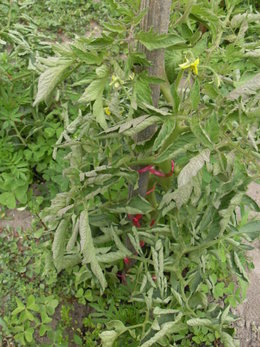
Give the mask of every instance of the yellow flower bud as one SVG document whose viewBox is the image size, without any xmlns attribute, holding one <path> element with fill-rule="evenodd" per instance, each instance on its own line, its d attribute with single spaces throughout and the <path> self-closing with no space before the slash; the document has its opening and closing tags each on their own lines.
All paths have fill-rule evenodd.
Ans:
<svg viewBox="0 0 260 347">
<path fill-rule="evenodd" d="M 182 64 L 179 65 L 180 68 L 184 70 L 190 68 L 195 75 L 198 75 L 198 67 L 199 63 L 199 59 L 198 57 L 195 61 L 191 62 L 190 61 L 186 59 L 186 62 Z"/>
<path fill-rule="evenodd" d="M 110 116 L 111 115 L 111 111 L 110 111 L 109 107 L 105 107 L 104 110 L 106 115 Z"/>
</svg>

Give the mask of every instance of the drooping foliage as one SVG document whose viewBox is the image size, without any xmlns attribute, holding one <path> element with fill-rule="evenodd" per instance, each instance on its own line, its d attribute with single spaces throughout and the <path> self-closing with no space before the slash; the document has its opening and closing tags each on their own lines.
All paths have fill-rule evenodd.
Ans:
<svg viewBox="0 0 260 347">
<path fill-rule="evenodd" d="M 256 31 L 250 30 L 250 23 L 258 21 L 259 13 L 251 7 L 244 13 L 239 1 L 211 2 L 200 0 L 183 2 L 174 1 L 169 34 L 161 36 L 153 32 L 140 32 L 139 25 L 145 13 L 138 10 L 138 1 L 130 6 L 125 2 L 115 5 L 119 18 L 105 24 L 101 37 L 82 37 L 69 44 L 53 46 L 55 57 L 38 60 L 43 73 L 40 77 L 35 105 L 44 101 L 49 105 L 57 88 L 65 81 L 72 84 L 78 96 L 79 113 L 77 118 L 70 122 L 60 136 L 54 156 L 60 148 L 71 148 L 68 156 L 69 166 L 63 173 L 69 180 L 69 190 L 57 195 L 43 215 L 46 223 L 55 233 L 53 245 L 54 262 L 58 271 L 82 263 L 85 268 L 86 280 L 91 288 L 101 288 L 102 293 L 106 292 L 106 287 L 121 283 L 135 282 L 135 287 L 128 302 L 145 304 L 144 321 L 137 326 L 125 326 L 124 322 L 112 321 L 101 335 L 103 346 L 119 346 L 126 333 L 130 335 L 131 343 L 136 346 L 191 346 L 221 342 L 226 346 L 235 346 L 230 325 L 234 318 L 230 312 L 230 306 L 235 306 L 247 283 L 245 251 L 251 247 L 242 240 L 252 241 L 259 236 L 260 221 L 248 221 L 248 209 L 259 211 L 258 206 L 246 193 L 249 182 L 258 181 L 259 137 L 259 44 Z M 166 69 L 171 100 L 161 95 L 158 108 L 152 107 L 151 84 L 165 84 L 163 80 L 148 75 L 145 68 L 150 64 L 143 53 L 137 52 L 138 42 L 150 50 L 166 48 Z M 149 183 L 145 197 L 129 193 L 130 189 L 137 190 L 140 172 L 147 172 Z M 136 134 L 155 124 L 157 131 L 153 137 L 139 143 Z M 223 298 L 224 308 L 219 305 L 219 298 Z"/>
</svg>

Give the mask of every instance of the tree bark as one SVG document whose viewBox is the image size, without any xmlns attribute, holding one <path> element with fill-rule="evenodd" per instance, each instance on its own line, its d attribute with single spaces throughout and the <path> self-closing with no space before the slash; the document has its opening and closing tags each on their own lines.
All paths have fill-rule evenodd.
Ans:
<svg viewBox="0 0 260 347">
<path fill-rule="evenodd" d="M 141 25 L 141 31 L 148 31 L 152 28 L 156 32 L 160 34 L 167 33 L 170 19 L 170 9 L 172 0 L 141 0 L 140 10 L 148 9 L 147 13 L 143 19 Z M 151 63 L 151 65 L 148 69 L 149 75 L 164 79 L 165 75 L 164 50 L 160 49 L 152 51 L 148 51 L 144 46 L 140 45 L 139 51 L 144 52 Z M 147 191 L 149 176 L 148 171 L 143 173 L 139 174 L 138 188 L 135 192 L 132 185 L 129 186 L 129 198 L 138 193 L 141 196 L 145 196 Z M 152 137 L 156 131 L 156 125 L 152 125 L 137 134 L 137 142 L 142 142 Z M 157 107 L 158 105 L 160 94 L 160 84 L 155 85 L 151 85 L 153 106 Z M 127 235 L 126 240 L 126 244 L 129 249 L 134 252 L 134 250 L 132 245 Z M 132 259 L 131 266 L 136 262 Z"/>
<path fill-rule="evenodd" d="M 169 24 L 170 16 L 171 0 L 142 0 L 140 8 L 141 10 L 148 9 L 147 13 L 143 19 L 141 25 L 141 31 L 148 31 L 152 29 L 159 34 L 167 33 Z M 165 66 L 164 49 L 152 50 L 154 51 L 148 51 L 144 46 L 140 45 L 140 50 L 145 53 L 148 59 L 152 63 L 148 70 L 149 75 L 161 78 L 165 78 Z M 155 133 L 157 128 L 156 125 L 152 125 L 137 134 L 137 142 L 141 142 L 146 140 L 152 137 Z M 139 185 L 138 194 L 144 196 L 147 190 L 149 175 L 148 173 L 144 173 L 139 175 Z M 158 84 L 156 85 L 151 85 L 153 106 L 157 107 L 158 105 L 160 94 L 160 85 Z"/>
<path fill-rule="evenodd" d="M 170 14 L 171 0 L 141 0 L 141 10 L 148 8 L 148 11 L 141 24 L 141 31 L 148 31 L 152 28 L 156 33 L 160 34 L 167 33 L 170 19 Z M 150 51 L 146 50 L 145 47 L 141 47 L 141 49 L 146 55 L 149 61 L 151 61 L 151 65 L 148 69 L 149 74 L 160 78 L 164 78 L 165 74 L 164 51 L 165 50 L 161 49 Z M 153 104 L 156 108 L 158 105 L 159 98 L 160 92 L 160 85 L 152 85 L 152 94 Z"/>
</svg>

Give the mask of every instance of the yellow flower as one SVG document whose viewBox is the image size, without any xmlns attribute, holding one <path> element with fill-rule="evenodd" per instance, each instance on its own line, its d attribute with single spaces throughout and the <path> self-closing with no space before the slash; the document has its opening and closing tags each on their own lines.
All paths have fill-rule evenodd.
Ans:
<svg viewBox="0 0 260 347">
<path fill-rule="evenodd" d="M 110 116 L 111 115 L 111 111 L 110 111 L 109 107 L 105 107 L 104 110 L 106 114 L 106 115 Z"/>
<path fill-rule="evenodd" d="M 124 83 L 118 76 L 114 75 L 113 74 L 111 80 L 112 78 L 112 80 L 109 85 L 110 86 L 112 86 L 113 85 L 116 89 L 119 88 L 120 84 L 124 84 Z"/>
<path fill-rule="evenodd" d="M 110 86 L 115 84 L 116 82 L 117 84 L 118 78 L 118 77 L 114 75 L 112 75 L 112 78 L 110 79 L 112 79 L 109 85 Z"/>
<path fill-rule="evenodd" d="M 195 61 L 191 62 L 190 61 L 186 59 L 186 62 L 182 64 L 179 65 L 180 68 L 184 70 L 190 68 L 191 68 L 192 72 L 196 75 L 198 75 L 198 67 L 199 63 L 199 59 L 198 57 Z"/>
<path fill-rule="evenodd" d="M 129 75 L 129 79 L 132 80 L 134 79 L 135 75 L 136 74 L 132 73 Z"/>
</svg>

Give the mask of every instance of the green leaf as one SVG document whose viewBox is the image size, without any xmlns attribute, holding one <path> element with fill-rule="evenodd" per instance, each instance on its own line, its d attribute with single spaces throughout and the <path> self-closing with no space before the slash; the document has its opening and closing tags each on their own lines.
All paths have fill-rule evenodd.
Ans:
<svg viewBox="0 0 260 347">
<path fill-rule="evenodd" d="M 248 22 L 249 23 L 256 22 L 257 24 L 260 20 L 260 13 L 248 13 L 246 10 L 246 13 L 241 13 L 234 15 L 231 21 L 231 26 L 232 28 L 236 28 L 239 27 L 246 19 Z"/>
<path fill-rule="evenodd" d="M 165 48 L 184 44 L 185 40 L 181 37 L 175 34 L 159 34 L 153 31 L 148 31 L 150 32 L 140 32 L 136 35 L 136 39 L 140 41 L 148 50 L 151 50 Z"/>
<path fill-rule="evenodd" d="M 162 147 L 165 142 L 169 137 L 173 131 L 175 127 L 176 123 L 174 119 L 167 119 L 163 124 L 154 142 L 153 149 L 154 152 L 158 150 L 161 146 Z"/>
<path fill-rule="evenodd" d="M 39 312 L 39 307 L 36 303 L 35 305 L 35 297 L 32 295 L 30 295 L 27 300 L 27 309 L 37 312 Z"/>
<path fill-rule="evenodd" d="M 132 19 L 134 25 L 138 25 L 146 14 L 148 10 L 146 7 L 145 9 L 139 12 L 139 14 L 135 15 Z"/>
<path fill-rule="evenodd" d="M 164 150 L 160 153 L 158 155 L 154 161 L 154 163 L 160 163 L 170 159 L 174 159 L 177 156 L 186 153 L 188 149 L 193 148 L 194 148 L 196 141 L 196 140 L 193 134 L 189 133 L 188 133 L 179 137 L 175 142 L 171 144 Z"/>
<path fill-rule="evenodd" d="M 145 343 L 140 342 L 142 343 L 140 347 L 150 347 L 155 345 L 158 341 L 169 333 L 175 325 L 180 319 L 182 315 L 181 313 L 176 317 L 175 321 L 169 322 L 166 323 L 162 325 L 160 331 L 159 331 L 152 336 L 149 340 L 144 342 Z"/>
<path fill-rule="evenodd" d="M 256 49 L 252 51 L 247 51 L 244 55 L 245 57 L 256 58 L 260 58 L 260 48 L 259 48 L 257 49 Z"/>
<path fill-rule="evenodd" d="M 143 103 L 152 104 L 152 96 L 150 85 L 148 81 L 140 76 L 135 80 L 134 89 L 134 95 L 136 95 L 137 101 L 142 104 Z"/>
<path fill-rule="evenodd" d="M 58 306 L 59 302 L 57 299 L 53 299 L 49 298 L 48 301 L 48 306 L 49 306 L 53 309 L 54 309 Z"/>
<path fill-rule="evenodd" d="M 40 76 L 38 84 L 38 90 L 33 106 L 37 106 L 40 102 L 45 101 L 45 103 L 50 96 L 59 83 L 67 77 L 67 72 L 72 69 L 69 69 L 73 63 L 73 61 L 64 59 L 56 58 L 55 63 L 56 66 L 52 66 L 46 69 Z"/>
<path fill-rule="evenodd" d="M 113 207 L 109 208 L 110 211 L 116 213 L 138 214 L 145 214 L 150 212 L 154 209 L 153 208 L 149 202 L 140 196 L 134 196 L 126 206 L 122 206 L 122 204 L 118 205 L 114 205 Z"/>
<path fill-rule="evenodd" d="M 169 113 L 168 109 L 162 109 L 152 106 L 154 105 L 148 104 L 146 104 L 145 102 L 141 104 L 140 107 L 141 108 L 147 112 L 147 110 L 151 110 L 152 112 L 158 114 L 156 115 L 166 116 L 164 117 L 168 116 L 171 116 L 171 113 Z"/>
<path fill-rule="evenodd" d="M 1 194 L 0 195 L 0 206 L 1 204 L 5 206 L 6 206 L 10 209 L 14 209 L 16 206 L 16 201 L 15 196 L 13 192 L 5 192 Z"/>
<path fill-rule="evenodd" d="M 197 5 L 193 5 L 191 11 L 192 17 L 194 16 L 199 22 L 203 23 L 210 28 L 210 29 L 212 33 L 212 41 L 214 42 L 216 38 L 218 30 L 220 26 L 220 21 L 217 15 L 208 8 L 205 6 L 200 5 L 202 4 L 195 4 Z"/>
<path fill-rule="evenodd" d="M 129 256 L 131 255 L 131 251 L 127 248 L 126 247 L 120 239 L 118 235 L 117 234 L 117 230 L 114 229 L 112 225 L 110 231 L 111 232 L 114 242 L 116 246 L 119 250 L 122 253 L 126 255 L 124 256 Z"/>
<path fill-rule="evenodd" d="M 136 126 L 129 129 L 125 131 L 124 132 L 125 135 L 130 136 L 136 135 L 138 133 L 147 128 L 151 125 L 157 124 L 157 123 L 161 122 L 160 118 L 155 116 L 148 116 L 144 121 L 140 123 Z"/>
<path fill-rule="evenodd" d="M 19 333 L 14 336 L 15 340 L 19 342 L 24 346 L 26 345 L 26 343 L 24 337 L 24 333 L 22 332 L 23 333 Z"/>
<path fill-rule="evenodd" d="M 180 306 L 184 305 L 183 304 L 182 298 L 180 294 L 173 288 L 171 288 L 171 291 L 173 295 L 177 301 Z"/>
<path fill-rule="evenodd" d="M 28 307 L 29 306 L 35 304 L 35 297 L 32 295 L 30 295 L 27 299 L 27 309 Z"/>
<path fill-rule="evenodd" d="M 34 321 L 35 319 L 33 315 L 29 310 L 25 309 L 22 315 L 24 315 L 25 320 L 27 320 Z"/>
<path fill-rule="evenodd" d="M 98 65 L 102 63 L 103 59 L 103 57 L 98 55 L 97 54 L 93 52 L 89 52 L 85 51 L 81 45 L 78 45 L 80 47 L 77 47 L 77 43 L 75 45 L 71 45 L 72 50 L 74 54 L 75 58 L 78 58 L 86 64 L 89 65 Z"/>
<path fill-rule="evenodd" d="M 200 102 L 200 85 L 198 79 L 196 79 L 193 85 L 190 93 L 190 97 L 192 105 L 193 110 L 195 110 L 197 109 Z"/>
<path fill-rule="evenodd" d="M 239 233 L 242 233 L 248 236 L 252 241 L 259 237 L 260 235 L 260 220 L 256 220 L 248 223 L 239 228 Z"/>
<path fill-rule="evenodd" d="M 126 331 L 127 329 L 127 328 L 124 324 L 124 323 L 119 320 L 113 320 L 106 323 L 107 328 L 109 329 L 113 329 L 119 334 L 120 334 Z"/>
<path fill-rule="evenodd" d="M 21 300 L 17 297 L 15 297 L 16 303 L 18 307 L 25 307 L 25 306 Z"/>
<path fill-rule="evenodd" d="M 220 133 L 220 127 L 218 121 L 217 115 L 216 113 L 212 113 L 208 118 L 205 129 L 206 133 L 208 134 L 210 139 L 213 143 L 217 143 L 219 141 Z"/>
<path fill-rule="evenodd" d="M 109 36 L 102 34 L 102 37 L 86 39 L 87 38 L 82 38 L 79 40 L 86 41 L 88 42 L 86 43 L 92 47 L 90 48 L 98 49 L 102 49 L 102 48 L 106 49 L 113 43 L 114 39 L 111 35 Z"/>
<path fill-rule="evenodd" d="M 26 182 L 25 184 L 21 186 L 16 188 L 15 191 L 15 196 L 17 200 L 23 204 L 24 204 L 28 201 L 27 200 L 28 184 Z"/>
<path fill-rule="evenodd" d="M 25 331 L 24 336 L 25 334 L 25 340 L 26 338 L 27 342 L 31 343 L 33 340 L 33 336 L 34 330 L 31 326 L 29 329 L 28 327 Z"/>
<path fill-rule="evenodd" d="M 88 212 L 89 211 L 85 210 L 81 212 L 80 217 L 79 227 L 80 235 L 80 245 L 81 251 L 84 257 L 84 261 L 87 263 L 90 263 L 93 256 L 94 248 L 91 231 L 89 223 L 88 214 Z"/>
<path fill-rule="evenodd" d="M 101 97 L 102 97 L 104 88 L 107 80 L 107 78 L 100 78 L 102 79 L 97 79 L 92 82 L 86 89 L 81 97 L 80 96 L 79 102 L 81 103 L 85 103 L 96 100 Z"/>
<path fill-rule="evenodd" d="M 103 104 L 103 98 L 101 94 L 96 100 L 93 105 L 93 114 L 97 122 L 103 129 L 106 129 L 107 127 L 107 123 L 105 117 L 104 109 Z"/>
<path fill-rule="evenodd" d="M 134 196 L 130 201 L 128 205 L 130 207 L 136 209 L 137 213 L 145 214 L 151 212 L 153 209 L 152 205 L 145 199 L 143 197 L 139 196 Z"/>
<path fill-rule="evenodd" d="M 0 325 L 2 328 L 1 329 L 8 334 L 9 334 L 9 330 L 7 325 L 5 321 L 0 316 Z"/>
<path fill-rule="evenodd" d="M 78 298 L 82 297 L 84 293 L 84 292 L 83 288 L 79 288 L 76 293 L 75 296 Z"/>
<path fill-rule="evenodd" d="M 208 319 L 192 318 L 193 319 L 189 319 L 187 322 L 188 325 L 193 327 L 198 326 L 212 326 L 212 322 Z"/>
<path fill-rule="evenodd" d="M 126 31 L 126 27 L 121 23 L 118 20 L 117 22 L 113 22 L 113 24 L 109 23 L 105 23 L 104 21 L 103 26 L 106 30 L 107 29 L 112 32 L 119 33 L 124 33 L 122 32 Z"/>
<path fill-rule="evenodd" d="M 102 65 L 96 68 L 96 75 L 100 78 L 106 78 L 109 74 L 110 70 L 108 66 L 106 64 L 102 64 Z"/>
<path fill-rule="evenodd" d="M 87 264 L 90 263 L 90 266 L 92 271 L 97 278 L 101 286 L 102 290 L 103 291 L 104 291 L 107 285 L 107 283 L 104 275 L 96 257 L 96 253 L 94 245 L 90 227 L 88 217 L 88 212 L 89 211 L 85 210 L 81 212 L 80 217 L 79 227 L 80 235 L 81 241 L 80 239 L 81 251 L 84 257 L 83 262 Z"/>
<path fill-rule="evenodd" d="M 66 236 L 68 231 L 68 227 L 69 223 L 66 219 L 63 219 L 60 223 L 56 231 L 54 236 L 54 240 L 52 246 L 52 250 L 53 254 L 54 264 L 57 269 L 58 273 L 59 272 L 64 268 L 64 261 L 63 263 L 65 250 L 66 240 Z"/>
<path fill-rule="evenodd" d="M 76 334 L 74 334 L 73 337 L 73 339 L 77 346 L 82 346 L 83 344 L 82 340 L 80 336 Z"/>
<path fill-rule="evenodd" d="M 84 297 L 88 302 L 92 302 L 94 299 L 93 300 L 93 295 L 91 290 L 87 290 L 84 295 Z"/>
<path fill-rule="evenodd" d="M 221 322 L 223 325 L 226 321 L 226 317 L 227 319 L 230 309 L 230 305 L 228 305 L 223 312 L 221 316 Z"/>
<path fill-rule="evenodd" d="M 114 343 L 116 340 L 118 336 L 118 333 L 114 330 L 110 330 L 102 332 L 99 336 L 101 340 L 102 347 L 113 347 Z"/>
<path fill-rule="evenodd" d="M 155 315 L 163 315 L 174 314 L 179 312 L 179 310 L 173 309 L 163 309 L 157 306 L 157 307 L 154 308 L 153 313 Z"/>
<path fill-rule="evenodd" d="M 63 267 L 64 269 L 69 268 L 71 268 L 76 265 L 80 263 L 81 262 L 81 258 L 79 254 L 68 254 L 70 255 L 65 255 L 63 259 Z"/>
<path fill-rule="evenodd" d="M 231 200 L 227 208 L 219 211 L 219 214 L 222 218 L 220 222 L 221 230 L 222 233 L 226 228 L 228 225 L 233 214 L 236 209 L 240 204 L 244 193 L 242 192 L 238 193 L 231 199 Z"/>
<path fill-rule="evenodd" d="M 17 307 L 13 312 L 12 310 L 12 315 L 16 315 L 21 312 L 25 310 L 25 306 L 22 302 L 18 297 L 15 297 L 16 302 L 17 306 Z"/>
<path fill-rule="evenodd" d="M 45 335 L 45 333 L 51 329 L 50 327 L 43 324 L 42 323 L 39 331 L 39 334 L 41 337 Z"/>
<path fill-rule="evenodd" d="M 25 310 L 25 307 L 19 306 L 21 307 L 18 307 L 12 311 L 12 315 L 16 315 Z"/>
<path fill-rule="evenodd" d="M 166 205 L 168 205 L 173 199 L 176 203 L 176 205 L 178 209 L 179 209 L 188 202 L 192 192 L 193 187 L 193 183 L 191 182 L 188 183 L 172 192 L 165 194 L 161 202 L 160 207 L 161 208 Z M 175 205 L 171 205 L 170 203 L 169 208 L 171 209 L 175 207 Z M 164 209 L 167 211 L 167 207 Z M 163 212 L 163 213 L 167 213 L 168 212 Z"/>
<path fill-rule="evenodd" d="M 66 248 L 67 252 L 70 252 L 74 247 L 76 243 L 79 231 L 79 220 L 78 218 L 73 228 L 72 234 L 69 240 Z"/>
<path fill-rule="evenodd" d="M 250 197 L 249 195 L 245 194 L 244 194 L 242 198 L 242 199 L 241 203 L 247 206 L 252 210 L 256 212 L 260 212 L 260 208 L 255 200 Z"/>
<path fill-rule="evenodd" d="M 258 73 L 252 78 L 244 83 L 240 86 L 235 89 L 230 93 L 228 94 L 227 98 L 230 100 L 235 100 L 239 98 L 240 97 L 245 98 L 251 95 L 254 95 L 260 88 L 260 73 Z"/>
<path fill-rule="evenodd" d="M 45 310 L 44 310 L 40 312 L 41 318 L 43 324 L 47 324 L 51 322 L 52 320 L 48 315 Z"/>
<path fill-rule="evenodd" d="M 106 254 L 97 255 L 97 259 L 100 263 L 104 263 L 108 264 L 111 263 L 116 262 L 123 259 L 129 255 L 128 253 L 124 253 L 121 251 L 117 251 L 115 252 L 110 252 Z"/>
<path fill-rule="evenodd" d="M 201 126 L 198 121 L 197 117 L 192 117 L 190 121 L 190 128 L 192 132 L 200 142 L 202 144 L 206 147 L 210 148 L 211 150 L 212 146 L 213 148 L 211 140 L 209 136 Z"/>
<path fill-rule="evenodd" d="M 234 250 L 234 261 L 240 273 L 247 282 L 249 281 L 246 271 L 243 266 L 237 253 Z"/>
<path fill-rule="evenodd" d="M 190 182 L 191 179 L 198 174 L 199 170 L 203 168 L 205 162 L 209 162 L 210 155 L 210 151 L 209 149 L 205 149 L 198 155 L 192 158 L 187 165 L 183 168 L 179 174 L 178 179 L 178 187 L 181 187 L 185 185 Z"/>
<path fill-rule="evenodd" d="M 217 299 L 218 299 L 224 295 L 225 288 L 225 284 L 222 282 L 220 282 L 216 284 L 213 290 L 214 298 Z"/>
<path fill-rule="evenodd" d="M 224 345 L 224 347 L 236 347 L 236 343 L 235 345 L 234 340 L 232 337 L 232 336 L 225 332 L 222 332 L 221 335 L 221 339 Z"/>
<path fill-rule="evenodd" d="M 126 122 L 117 124 L 114 126 L 110 128 L 105 131 L 107 133 L 112 132 L 118 130 L 119 130 L 119 133 L 121 133 L 132 127 L 134 128 L 140 124 L 146 119 L 150 116 L 148 115 L 142 115 L 142 116 L 135 118 Z"/>
</svg>

